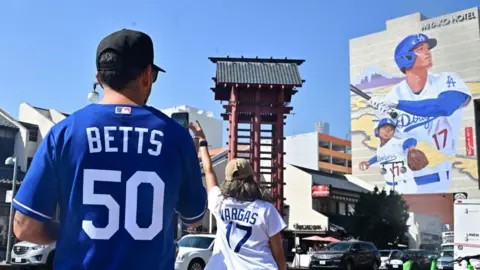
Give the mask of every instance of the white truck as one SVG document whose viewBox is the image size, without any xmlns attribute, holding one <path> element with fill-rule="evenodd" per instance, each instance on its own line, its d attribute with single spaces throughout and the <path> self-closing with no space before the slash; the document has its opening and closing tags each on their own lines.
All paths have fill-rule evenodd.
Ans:
<svg viewBox="0 0 480 270">
<path fill-rule="evenodd" d="M 456 259 L 460 257 L 470 256 L 480 254 L 480 199 L 462 199 L 454 201 L 454 258 Z M 454 270 L 461 270 L 466 269 L 466 263 L 465 261 L 459 264 L 455 262 L 454 266 Z M 472 259 L 470 262 L 476 269 L 480 269 L 480 261 Z"/>
</svg>

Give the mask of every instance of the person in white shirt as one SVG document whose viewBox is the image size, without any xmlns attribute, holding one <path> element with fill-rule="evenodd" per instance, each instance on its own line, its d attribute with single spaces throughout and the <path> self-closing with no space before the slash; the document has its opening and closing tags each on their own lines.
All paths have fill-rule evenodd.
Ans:
<svg viewBox="0 0 480 270">
<path fill-rule="evenodd" d="M 275 207 L 271 204 L 262 200 L 262 194 L 258 185 L 255 181 L 253 170 L 248 160 L 238 158 L 230 160 L 226 166 L 225 173 L 225 180 L 219 188 L 211 162 L 204 133 L 197 120 L 196 124 L 190 124 L 190 128 L 198 140 L 208 195 L 208 208 L 215 218 L 217 223 L 217 230 L 213 253 L 205 268 L 207 270 L 211 269 L 218 270 L 227 269 L 244 270 L 251 270 L 260 269 L 264 270 L 275 269 L 286 270 L 286 265 L 282 242 L 281 232 L 286 226 L 285 222 Z"/>
</svg>

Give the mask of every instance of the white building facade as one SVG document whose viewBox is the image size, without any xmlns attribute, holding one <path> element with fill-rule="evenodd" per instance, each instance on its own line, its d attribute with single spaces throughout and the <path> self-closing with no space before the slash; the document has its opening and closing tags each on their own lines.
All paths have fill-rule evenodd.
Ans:
<svg viewBox="0 0 480 270">
<path fill-rule="evenodd" d="M 189 121 L 192 122 L 199 121 L 208 139 L 209 147 L 213 149 L 218 148 L 224 147 L 223 140 L 223 120 L 214 117 L 214 112 L 208 111 L 185 105 L 179 106 L 160 110 L 171 118 L 172 113 L 183 112 L 188 112 L 189 116 Z"/>
</svg>

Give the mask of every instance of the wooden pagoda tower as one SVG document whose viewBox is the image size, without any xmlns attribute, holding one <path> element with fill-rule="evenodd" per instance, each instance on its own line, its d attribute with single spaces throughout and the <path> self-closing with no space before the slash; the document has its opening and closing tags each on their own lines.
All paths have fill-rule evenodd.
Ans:
<svg viewBox="0 0 480 270">
<path fill-rule="evenodd" d="M 208 58 L 216 65 L 216 75 L 213 79 L 216 85 L 212 88 L 215 100 L 228 103 L 223 106 L 226 112 L 222 114 L 223 119 L 229 121 L 228 154 L 228 160 L 239 157 L 250 159 L 255 175 L 255 180 L 261 184 L 262 188 L 270 190 L 271 198 L 279 212 L 283 215 L 284 187 L 283 175 L 284 165 L 283 153 L 284 128 L 286 116 L 294 108 L 289 106 L 293 96 L 303 84 L 298 68 L 304 61 L 296 59 L 252 58 L 234 58 L 228 57 L 212 57 Z"/>
</svg>

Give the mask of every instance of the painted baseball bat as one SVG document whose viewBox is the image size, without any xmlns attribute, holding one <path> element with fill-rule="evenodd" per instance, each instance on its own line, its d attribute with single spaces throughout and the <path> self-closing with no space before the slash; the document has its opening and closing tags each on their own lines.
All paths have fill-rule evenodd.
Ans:
<svg viewBox="0 0 480 270">
<path fill-rule="evenodd" d="M 355 85 L 350 84 L 350 90 L 354 93 L 367 100 L 367 101 L 371 99 L 371 97 L 366 93 L 354 86 Z M 393 111 L 389 113 L 391 117 L 395 119 L 396 118 L 398 117 L 398 113 L 394 111 Z"/>
</svg>

